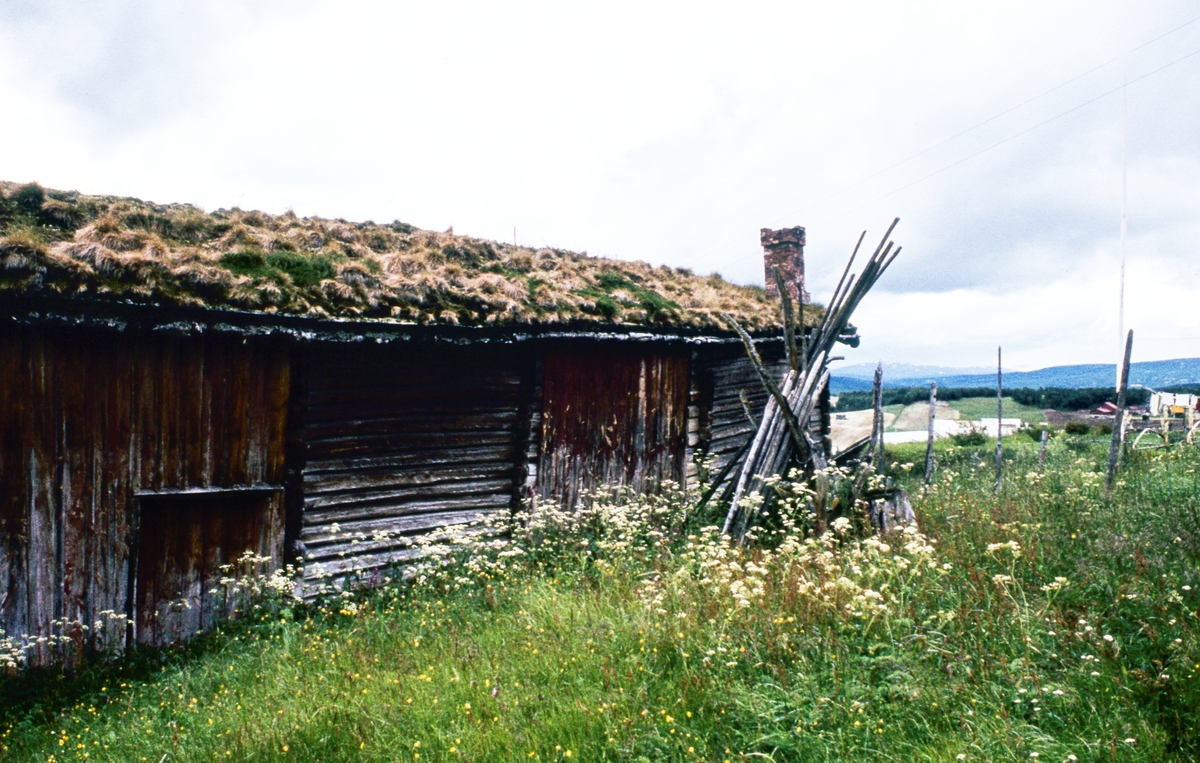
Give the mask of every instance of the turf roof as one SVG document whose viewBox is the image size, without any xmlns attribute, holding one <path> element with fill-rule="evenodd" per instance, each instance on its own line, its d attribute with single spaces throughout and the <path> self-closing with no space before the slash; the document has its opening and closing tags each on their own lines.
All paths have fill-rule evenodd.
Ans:
<svg viewBox="0 0 1200 763">
<path fill-rule="evenodd" d="M 697 276 L 687 270 L 595 257 L 559 249 L 522 247 L 452 234 L 427 231 L 402 223 L 376 224 L 231 209 L 207 213 L 189 204 L 156 204 L 135 199 L 64 192 L 0 181 L 0 291 L 116 300 L 163 305 L 198 306 L 316 317 L 463 325 L 529 325 L 600 324 L 729 331 L 720 314 L 729 313 L 750 330 L 768 330 L 779 326 L 778 304 L 760 288 L 734 285 L 717 275 Z"/>
</svg>

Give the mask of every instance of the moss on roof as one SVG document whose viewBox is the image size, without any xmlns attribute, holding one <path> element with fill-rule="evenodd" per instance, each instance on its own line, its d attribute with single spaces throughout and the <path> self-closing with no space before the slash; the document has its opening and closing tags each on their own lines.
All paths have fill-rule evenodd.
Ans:
<svg viewBox="0 0 1200 763">
<path fill-rule="evenodd" d="M 733 285 L 717 275 L 698 276 L 685 269 L 600 258 L 553 248 L 532 249 L 463 236 L 422 230 L 403 223 L 376 224 L 231 209 L 208 213 L 188 204 L 154 204 L 135 199 L 64 192 L 0 181 L 0 292 L 115 299 L 152 304 L 225 308 L 325 318 L 377 319 L 419 323 L 471 325 L 548 325 L 580 322 L 728 330 L 719 313 L 729 313 L 752 331 L 778 326 L 778 306 L 761 288 Z"/>
</svg>

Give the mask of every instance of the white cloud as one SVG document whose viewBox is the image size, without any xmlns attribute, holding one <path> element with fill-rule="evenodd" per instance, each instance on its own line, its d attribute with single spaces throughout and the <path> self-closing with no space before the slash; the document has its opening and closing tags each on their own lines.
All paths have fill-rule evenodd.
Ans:
<svg viewBox="0 0 1200 763">
<path fill-rule="evenodd" d="M 1113 61 L 1116 57 L 1190 19 L 1172 3 L 803 3 L 566 5 L 559 3 L 248 3 L 235 0 L 177 5 L 130 0 L 94 4 L 10 3 L 0 6 L 0 100 L 16 118 L 0 119 L 0 177 L 168 201 L 415 223 L 488 237 L 547 244 L 722 272 L 738 281 L 761 281 L 760 226 L 808 225 L 810 287 L 816 296 L 827 293 L 861 227 L 876 235 L 898 214 L 905 252 L 857 319 L 873 358 L 984 365 L 997 342 L 1005 344 L 1014 366 L 1110 359 L 1115 343 L 1115 282 L 1121 159 L 1121 96 L 1109 96 L 1034 128 L 1072 108 L 1200 48 L 1200 22 Z M 1200 54 L 1129 87 L 1129 324 L 1139 329 L 1138 359 L 1186 355 L 1195 324 L 1186 294 L 1199 286 L 1196 251 L 1200 189 Z M 856 182 L 1094 67 L 1095 71 L 865 182 Z M 909 332 L 933 322 L 940 327 L 922 339 Z"/>
</svg>

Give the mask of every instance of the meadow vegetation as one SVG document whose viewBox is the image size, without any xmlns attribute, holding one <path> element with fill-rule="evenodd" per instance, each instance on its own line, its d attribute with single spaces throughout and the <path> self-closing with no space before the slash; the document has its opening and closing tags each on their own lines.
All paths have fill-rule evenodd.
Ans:
<svg viewBox="0 0 1200 763">
<path fill-rule="evenodd" d="M 962 419 L 976 421 L 985 418 L 995 418 L 997 413 L 996 400 L 994 394 L 990 398 L 984 397 L 975 397 L 965 398 L 954 401 L 949 404 L 952 408 L 958 410 Z M 1023 423 L 1033 425 L 1044 422 L 1046 418 L 1044 412 L 1040 409 L 1023 404 L 1006 395 L 1003 400 L 1003 418 L 1019 418 Z"/>
<path fill-rule="evenodd" d="M 1108 498 L 1103 488 L 1103 447 L 1056 435 L 1044 470 L 1038 469 L 1035 443 L 1014 441 L 1007 452 L 1005 488 L 996 494 L 989 445 L 976 450 L 939 442 L 935 483 L 924 492 L 915 476 L 924 444 L 889 449 L 888 471 L 910 491 L 921 525 L 883 538 L 866 535 L 855 516 L 839 517 L 823 537 L 810 536 L 804 487 L 781 480 L 779 509 L 746 549 L 732 545 L 676 491 L 652 498 L 611 495 L 572 515 L 546 507 L 506 528 L 487 527 L 425 539 L 432 556 L 412 575 L 364 592 L 332 593 L 313 605 L 267 596 L 242 618 L 175 650 L 136 653 L 109 664 L 8 678 L 0 721 L 1 754 L 20 761 L 491 761 L 752 761 L 915 760 L 1186 761 L 1200 756 L 1200 645 L 1196 622 L 1200 581 L 1200 453 L 1193 447 L 1134 454 Z"/>
</svg>

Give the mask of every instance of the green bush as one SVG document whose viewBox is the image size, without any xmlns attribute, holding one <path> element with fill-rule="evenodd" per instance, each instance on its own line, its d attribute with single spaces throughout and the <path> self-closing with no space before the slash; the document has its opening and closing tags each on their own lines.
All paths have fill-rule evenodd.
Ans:
<svg viewBox="0 0 1200 763">
<path fill-rule="evenodd" d="M 1026 427 L 1019 430 L 1019 434 L 1022 434 L 1034 442 L 1040 443 L 1042 433 L 1048 431 L 1047 427 L 1039 426 L 1035 427 Z"/>
<path fill-rule="evenodd" d="M 1065 423 L 1063 430 L 1066 434 L 1081 435 L 1089 434 L 1091 428 L 1085 421 L 1072 420 Z"/>
<path fill-rule="evenodd" d="M 965 433 L 951 435 L 951 439 L 956 445 L 963 446 L 979 446 L 984 444 L 989 440 L 984 432 L 973 429 Z"/>
</svg>

